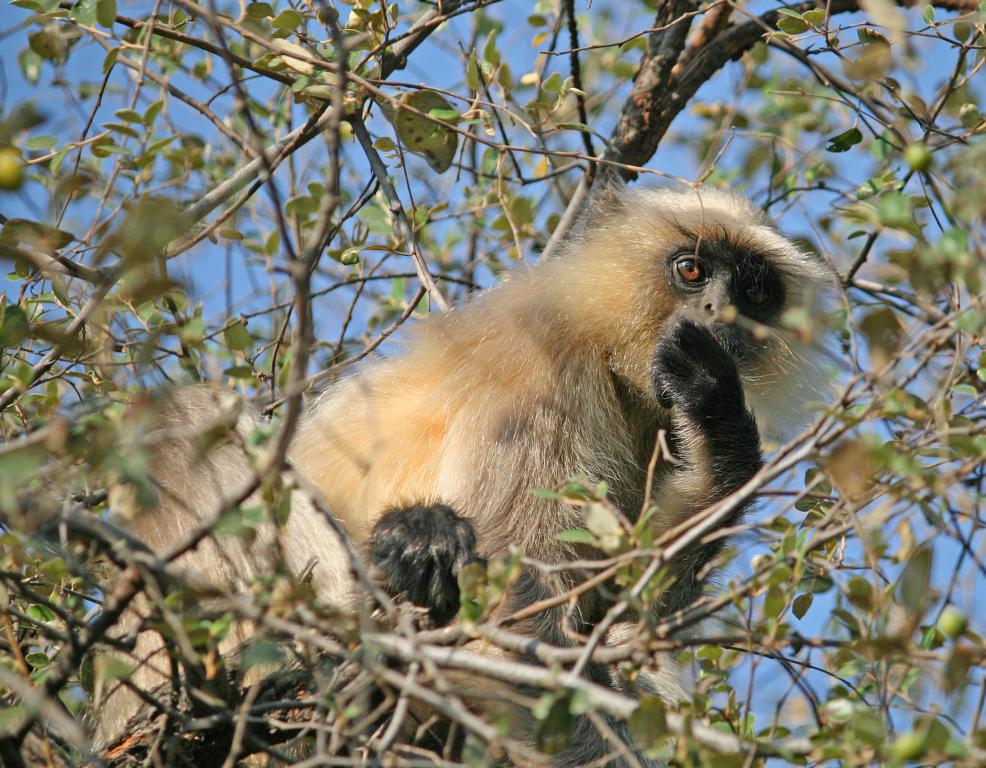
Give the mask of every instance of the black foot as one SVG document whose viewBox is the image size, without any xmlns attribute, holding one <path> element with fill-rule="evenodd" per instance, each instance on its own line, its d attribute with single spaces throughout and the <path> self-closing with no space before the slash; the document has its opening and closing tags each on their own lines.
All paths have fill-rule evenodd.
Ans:
<svg viewBox="0 0 986 768">
<path fill-rule="evenodd" d="M 458 571 L 475 557 L 476 536 L 472 523 L 458 516 L 448 506 L 436 504 L 431 506 L 418 505 L 392 510 L 384 514 L 376 524 L 370 540 L 372 560 L 388 593 L 395 596 L 402 595 L 416 605 L 428 608 L 433 622 L 438 626 L 444 625 L 455 616 L 459 607 Z"/>
</svg>

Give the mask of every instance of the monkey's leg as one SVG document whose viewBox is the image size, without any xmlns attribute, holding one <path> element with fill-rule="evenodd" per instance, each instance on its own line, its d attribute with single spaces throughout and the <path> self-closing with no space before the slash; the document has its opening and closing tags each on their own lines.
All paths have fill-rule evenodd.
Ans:
<svg viewBox="0 0 986 768">
<path fill-rule="evenodd" d="M 431 619 L 439 626 L 446 624 L 457 613 L 459 606 L 458 572 L 466 564 L 475 559 L 476 536 L 472 522 L 459 516 L 445 504 L 419 505 L 387 511 L 376 523 L 370 538 L 372 561 L 385 588 L 392 595 L 402 594 L 415 605 L 429 608 Z"/>
</svg>

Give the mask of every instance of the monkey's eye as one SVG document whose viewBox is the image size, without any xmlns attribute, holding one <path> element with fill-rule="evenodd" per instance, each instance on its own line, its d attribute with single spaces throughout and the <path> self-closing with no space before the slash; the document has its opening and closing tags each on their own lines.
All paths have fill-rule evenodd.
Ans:
<svg viewBox="0 0 986 768">
<path fill-rule="evenodd" d="M 707 276 L 706 271 L 699 261 L 693 255 L 684 255 L 677 258 L 674 263 L 674 269 L 678 276 L 686 283 L 695 285 L 704 282 Z"/>
</svg>

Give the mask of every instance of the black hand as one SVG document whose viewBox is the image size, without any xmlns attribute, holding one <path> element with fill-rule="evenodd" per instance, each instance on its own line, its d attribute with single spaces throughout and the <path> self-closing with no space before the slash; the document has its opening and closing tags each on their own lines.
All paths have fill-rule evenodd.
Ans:
<svg viewBox="0 0 986 768">
<path fill-rule="evenodd" d="M 458 516 L 448 506 L 436 504 L 411 506 L 386 512 L 376 524 L 370 539 L 373 565 L 378 569 L 385 587 L 390 595 L 403 595 L 414 604 L 429 608 L 432 619 L 439 626 L 445 624 L 457 613 L 459 606 L 458 570 L 475 558 L 476 536 L 471 522 Z"/>
<path fill-rule="evenodd" d="M 687 320 L 679 320 L 672 330 L 661 340 L 655 355 L 653 370 L 654 391 L 663 407 L 674 407 L 703 437 L 710 464 L 716 474 L 714 480 L 717 496 L 724 496 L 745 483 L 762 466 L 762 455 L 756 422 L 746 406 L 741 382 L 736 362 L 715 338 L 710 330 Z"/>
</svg>

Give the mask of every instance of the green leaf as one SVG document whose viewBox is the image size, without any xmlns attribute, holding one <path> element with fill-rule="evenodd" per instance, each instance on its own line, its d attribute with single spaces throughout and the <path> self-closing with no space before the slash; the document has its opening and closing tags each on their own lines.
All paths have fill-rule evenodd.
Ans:
<svg viewBox="0 0 986 768">
<path fill-rule="evenodd" d="M 164 99 L 153 102 L 147 109 L 146 109 L 141 118 L 141 122 L 146 126 L 150 126 L 153 124 L 154 120 L 164 106 Z"/>
<path fill-rule="evenodd" d="M 0 305 L 0 348 L 7 349 L 16 349 L 30 335 L 30 324 L 26 315 L 20 307 L 13 304 Z"/>
<path fill-rule="evenodd" d="M 30 49 L 44 60 L 56 61 L 63 55 L 65 48 L 64 39 L 54 33 L 45 31 L 38 31 L 30 34 L 28 38 Z"/>
<path fill-rule="evenodd" d="M 247 365 L 241 365 L 228 368 L 223 371 L 224 376 L 236 379 L 247 380 L 253 379 L 253 370 L 251 366 Z"/>
<path fill-rule="evenodd" d="M 767 582 L 769 586 L 779 586 L 790 581 L 792 573 L 790 566 L 785 563 L 778 563 L 772 570 L 768 577 Z"/>
<path fill-rule="evenodd" d="M 55 147 L 58 143 L 58 139 L 50 136 L 37 136 L 31 138 L 25 143 L 25 147 L 30 150 L 47 150 Z"/>
<path fill-rule="evenodd" d="M 44 458 L 44 450 L 38 446 L 29 446 L 11 450 L 0 457 L 0 511 L 8 512 L 18 505 L 17 491 L 33 479 Z M 37 610 L 33 615 L 29 609 L 28 614 L 42 622 L 54 619 L 54 614 L 48 609 L 42 606 L 36 606 Z M 30 383 L 31 367 L 25 363 L 17 371 L 18 379 L 26 386 Z"/>
<path fill-rule="evenodd" d="M 298 216 L 304 218 L 316 212 L 319 206 L 319 201 L 307 195 L 301 195 L 288 199 L 284 206 L 287 213 L 294 216 Z"/>
<path fill-rule="evenodd" d="M 50 663 L 50 658 L 43 652 L 37 651 L 25 654 L 25 659 L 30 666 L 34 669 L 41 669 L 47 667 Z"/>
<path fill-rule="evenodd" d="M 140 139 L 140 134 L 130 126 L 124 124 L 114 123 L 105 123 L 103 127 L 114 132 L 122 134 L 135 139 Z"/>
<path fill-rule="evenodd" d="M 847 587 L 847 595 L 851 603 L 857 607 L 866 610 L 872 608 L 874 604 L 874 598 L 872 585 L 864 578 L 855 576 L 850 578 Z"/>
<path fill-rule="evenodd" d="M 261 19 L 269 17 L 273 15 L 273 9 L 270 3 L 264 2 L 251 2 L 246 6 L 247 14 L 253 18 Z"/>
<path fill-rule="evenodd" d="M 441 95 L 429 90 L 421 90 L 403 94 L 399 100 L 397 109 L 392 119 L 399 138 L 410 151 L 424 157 L 436 173 L 443 173 L 451 166 L 458 144 L 458 134 L 450 128 L 432 121 L 423 116 L 402 107 L 410 107 L 419 112 L 426 114 L 439 110 L 454 111 L 448 101 Z"/>
<path fill-rule="evenodd" d="M 860 143 L 863 138 L 861 131 L 857 128 L 853 127 L 829 139 L 829 144 L 825 147 L 828 152 L 839 153 L 847 151 L 853 146 Z"/>
<path fill-rule="evenodd" d="M 179 332 L 179 338 L 182 344 L 188 347 L 197 347 L 201 346 L 206 332 L 205 320 L 201 317 L 192 317 L 182 326 Z"/>
<path fill-rule="evenodd" d="M 563 78 L 559 72 L 555 71 L 550 74 L 541 84 L 541 88 L 546 91 L 554 93 L 558 93 L 560 91 L 563 84 Z"/>
<path fill-rule="evenodd" d="M 11 245 L 19 243 L 28 244 L 37 249 L 46 252 L 62 248 L 75 240 L 75 236 L 70 233 L 44 223 L 18 218 L 12 218 L 5 222 L 0 232 L 0 243 Z"/>
<path fill-rule="evenodd" d="M 899 761 L 913 761 L 917 760 L 923 756 L 927 750 L 927 738 L 925 734 L 912 731 L 899 735 L 890 748 L 890 753 L 892 757 Z"/>
<path fill-rule="evenodd" d="M 629 729 L 634 741 L 647 748 L 659 747 L 664 742 L 667 731 L 667 726 L 664 702 L 655 696 L 643 696 L 637 708 L 631 715 L 627 722 Z"/>
<path fill-rule="evenodd" d="M 135 110 L 126 108 L 117 110 L 113 113 L 120 119 L 126 122 L 138 123 L 142 121 L 141 114 Z"/>
<path fill-rule="evenodd" d="M 116 0 L 97 0 L 96 5 L 96 17 L 100 25 L 107 28 L 111 28 L 115 22 L 117 11 Z"/>
<path fill-rule="evenodd" d="M 920 612 L 929 596 L 928 594 L 932 562 L 932 553 L 930 548 L 922 547 L 915 552 L 905 567 L 897 584 L 897 600 L 915 614 Z"/>
<path fill-rule="evenodd" d="M 285 9 L 278 14 L 271 22 L 271 26 L 276 29 L 292 30 L 298 27 L 302 21 L 302 17 L 296 12 L 289 9 Z"/>
<path fill-rule="evenodd" d="M 69 16 L 80 24 L 91 26 L 95 26 L 98 21 L 96 13 L 96 3 L 92 0 L 82 0 L 76 2 L 70 11 Z"/>
<path fill-rule="evenodd" d="M 40 77 L 43 60 L 37 53 L 29 48 L 23 48 L 18 55 L 18 63 L 25 80 L 30 84 L 34 85 L 39 81 Z"/>
<path fill-rule="evenodd" d="M 427 113 L 432 117 L 449 122 L 456 122 L 461 116 L 461 112 L 457 110 L 449 108 L 441 108 L 437 109 L 432 109 Z"/>
<path fill-rule="evenodd" d="M 353 246 L 338 252 L 331 252 L 331 255 L 340 263 L 346 265 L 352 265 L 358 263 L 359 259 L 359 255 L 362 250 L 362 246 Z"/>
<path fill-rule="evenodd" d="M 908 196 L 897 192 L 891 192 L 881 196 L 877 204 L 877 218 L 883 226 L 910 231 L 916 231 L 911 200 Z"/>
<path fill-rule="evenodd" d="M 27 616 L 40 623 L 45 623 L 53 621 L 56 619 L 54 612 L 46 606 L 39 604 L 32 604 L 26 611 Z"/>
<path fill-rule="evenodd" d="M 253 340 L 243 321 L 238 321 L 226 327 L 223 332 L 226 344 L 229 349 L 237 351 L 244 351 L 253 346 Z"/>
<path fill-rule="evenodd" d="M 858 740 L 870 746 L 877 747 L 884 743 L 886 736 L 886 732 L 882 719 L 874 711 L 867 708 L 862 708 L 855 713 L 851 724 L 853 733 Z"/>
<path fill-rule="evenodd" d="M 114 47 L 108 51 L 102 65 L 102 72 L 104 75 L 110 71 L 114 65 L 121 49 Z"/>
<path fill-rule="evenodd" d="M 376 149 L 381 152 L 390 152 L 395 151 L 396 147 L 393 141 L 389 137 L 383 136 L 375 140 L 372 145 Z"/>
<path fill-rule="evenodd" d="M 474 50 L 469 53 L 466 66 L 466 81 L 469 88 L 474 91 L 478 89 L 481 85 L 479 75 L 479 66 L 475 51 Z"/>
<path fill-rule="evenodd" d="M 776 587 L 771 587 L 767 592 L 764 602 L 764 614 L 769 618 L 776 618 L 784 608 L 786 602 L 783 591 Z"/>
<path fill-rule="evenodd" d="M 15 705 L 6 705 L 0 709 L 0 736 L 5 738 L 12 735 L 22 727 L 27 717 L 27 712 L 23 706 Z"/>
<path fill-rule="evenodd" d="M 802 14 L 802 18 L 811 25 L 817 27 L 822 27 L 825 19 L 825 10 L 818 8 L 806 11 Z"/>
<path fill-rule="evenodd" d="M 555 538 L 559 541 L 568 543 L 594 545 L 596 540 L 592 533 L 584 529 L 569 529 L 555 534 Z"/>
<path fill-rule="evenodd" d="M 564 121 L 566 122 L 560 122 L 556 124 L 557 128 L 569 129 L 591 134 L 598 135 L 592 128 L 585 124 L 578 122 Z"/>
<path fill-rule="evenodd" d="M 292 93 L 301 93 L 313 85 L 313 81 L 306 75 L 301 75 L 292 83 L 291 87 Z M 313 66 L 302 64 L 302 66 L 308 66 L 313 72 Z"/>
<path fill-rule="evenodd" d="M 496 47 L 498 30 L 494 28 L 489 34 L 483 48 L 482 55 L 482 60 L 491 66 L 495 66 L 500 63 L 501 57 L 499 52 Z"/>
<path fill-rule="evenodd" d="M 809 26 L 803 19 L 792 16 L 785 15 L 777 20 L 777 28 L 783 32 L 792 35 L 799 34 L 808 30 Z"/>
<path fill-rule="evenodd" d="M 519 196 L 511 200 L 509 208 L 511 218 L 515 225 L 523 225 L 533 223 L 535 214 L 532 200 L 529 197 Z"/>
<path fill-rule="evenodd" d="M 804 617 L 811 606 L 813 602 L 813 595 L 810 593 L 804 593 L 795 598 L 792 605 L 792 612 L 796 618 L 801 619 Z"/>
</svg>

